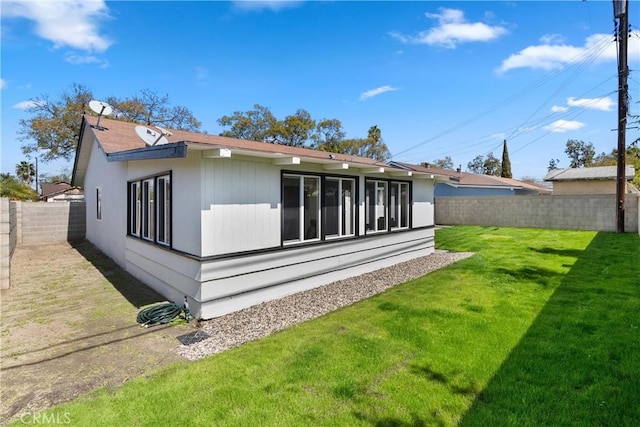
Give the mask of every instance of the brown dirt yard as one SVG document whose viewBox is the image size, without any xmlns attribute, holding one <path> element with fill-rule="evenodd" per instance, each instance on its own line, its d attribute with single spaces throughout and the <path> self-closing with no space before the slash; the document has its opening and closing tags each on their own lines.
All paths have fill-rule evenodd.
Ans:
<svg viewBox="0 0 640 427">
<path fill-rule="evenodd" d="M 182 359 L 174 350 L 180 343 L 176 337 L 195 331 L 193 324 L 170 326 L 166 325 L 144 328 L 136 324 L 136 317 L 141 307 L 165 301 L 162 297 L 118 267 L 112 260 L 105 256 L 90 243 L 86 241 L 74 244 L 60 243 L 17 247 L 14 253 L 11 266 L 11 289 L 1 291 L 0 314 L 1 363 L 0 376 L 0 425 L 62 402 L 67 401 L 100 387 L 116 387 L 129 379 L 150 373 L 159 367 Z"/>
</svg>

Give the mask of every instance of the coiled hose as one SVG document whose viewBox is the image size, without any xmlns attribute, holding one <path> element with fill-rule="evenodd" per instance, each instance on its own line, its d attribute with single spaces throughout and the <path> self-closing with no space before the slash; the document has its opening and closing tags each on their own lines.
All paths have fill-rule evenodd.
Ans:
<svg viewBox="0 0 640 427">
<path fill-rule="evenodd" d="M 143 326 L 147 327 L 157 325 L 169 323 L 182 312 L 182 307 L 174 303 L 164 303 L 149 307 L 140 311 L 137 316 L 137 322 Z"/>
</svg>

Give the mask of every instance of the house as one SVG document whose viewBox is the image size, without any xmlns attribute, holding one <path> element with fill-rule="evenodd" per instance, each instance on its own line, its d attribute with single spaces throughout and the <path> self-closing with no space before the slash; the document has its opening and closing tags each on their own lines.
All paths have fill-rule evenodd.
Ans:
<svg viewBox="0 0 640 427">
<path fill-rule="evenodd" d="M 84 116 L 73 171 L 72 184 L 84 187 L 87 209 L 86 238 L 131 274 L 164 295 L 170 301 L 181 302 L 186 296 L 195 317 L 208 319 L 266 301 L 388 266 L 434 252 L 434 183 L 439 177 L 433 174 L 403 170 L 372 159 L 273 144 L 174 130 L 156 145 L 147 144 L 138 136 L 139 132 L 161 136 L 162 129 L 138 127 L 132 123 L 101 118 L 98 128 L 96 117 Z"/>
<path fill-rule="evenodd" d="M 393 166 L 416 172 L 428 173 L 440 175 L 448 177 L 448 180 L 438 180 L 435 189 L 435 197 L 463 196 L 503 196 L 526 195 L 537 195 L 550 194 L 551 190 L 543 186 L 514 179 L 495 176 L 462 172 L 459 168 L 455 171 L 433 167 L 426 163 L 420 165 L 416 165 L 399 162 L 390 162 Z"/>
<path fill-rule="evenodd" d="M 41 192 L 40 199 L 47 202 L 70 201 L 84 201 L 84 196 L 81 189 L 73 186 L 69 182 L 60 181 L 55 183 L 45 183 L 41 184 Z"/>
<path fill-rule="evenodd" d="M 608 194 L 617 194 L 617 166 L 604 166 L 602 167 L 574 168 L 564 169 L 556 169 L 547 173 L 543 180 L 553 183 L 553 195 Z M 626 181 L 634 179 L 635 174 L 635 167 L 627 164 L 625 172 Z M 635 187 L 627 183 L 627 191 Z"/>
</svg>

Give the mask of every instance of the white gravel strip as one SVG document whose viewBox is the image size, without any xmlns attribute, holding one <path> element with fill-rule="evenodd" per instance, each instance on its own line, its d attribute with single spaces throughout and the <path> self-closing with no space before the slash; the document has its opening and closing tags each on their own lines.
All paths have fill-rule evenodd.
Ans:
<svg viewBox="0 0 640 427">
<path fill-rule="evenodd" d="M 334 310 L 354 303 L 382 292 L 394 286 L 419 277 L 470 256 L 474 253 L 455 253 L 443 251 L 437 251 L 432 254 L 358 276 L 342 280 L 316 288 L 287 296 L 277 300 L 270 301 L 213 319 L 201 322 L 201 330 L 211 337 L 189 345 L 180 345 L 177 349 L 178 354 L 190 360 L 196 360 L 240 345 L 246 342 L 259 339 L 298 323 L 317 317 Z"/>
</svg>

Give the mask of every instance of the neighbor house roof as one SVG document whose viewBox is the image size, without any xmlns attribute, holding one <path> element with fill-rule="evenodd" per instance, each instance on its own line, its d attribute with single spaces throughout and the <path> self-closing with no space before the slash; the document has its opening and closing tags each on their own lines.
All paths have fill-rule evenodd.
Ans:
<svg viewBox="0 0 640 427">
<path fill-rule="evenodd" d="M 67 193 L 76 195 L 78 194 L 82 194 L 80 189 L 71 185 L 70 183 L 63 181 L 53 183 L 44 183 L 40 186 L 42 190 L 40 198 L 45 199 L 59 195 Z"/>
<path fill-rule="evenodd" d="M 438 168 L 431 166 L 416 165 L 394 161 L 392 164 L 418 172 L 427 172 L 435 174 L 444 175 L 448 176 L 451 180 L 445 184 L 457 187 L 465 186 L 468 187 L 483 187 L 512 189 L 536 191 L 543 193 L 550 193 L 551 190 L 543 186 L 514 179 L 488 175 L 468 173 L 469 172 L 456 171 Z"/>
<path fill-rule="evenodd" d="M 203 156 L 215 158 L 220 157 L 229 157 L 231 153 L 269 158 L 281 164 L 298 164 L 302 158 L 305 162 L 322 164 L 331 169 L 347 169 L 351 167 L 365 170 L 390 171 L 399 175 L 410 176 L 405 169 L 393 167 L 387 163 L 369 158 L 322 151 L 312 149 L 260 142 L 171 129 L 166 137 L 168 144 L 149 146 L 136 134 L 136 123 L 114 120 L 102 117 L 97 128 L 97 116 L 84 116 L 74 167 L 72 183 L 83 183 L 90 149 L 81 147 L 84 132 L 92 132 L 109 161 L 119 161 L 185 157 L 190 149 L 204 151 Z M 158 131 L 154 126 L 146 126 L 151 130 Z M 436 178 L 433 173 L 429 173 L 429 177 Z"/>
<path fill-rule="evenodd" d="M 562 181 L 585 180 L 613 180 L 617 179 L 617 166 L 603 166 L 601 167 L 575 168 L 561 169 L 555 169 L 547 173 L 547 174 L 544 178 L 545 181 Z M 634 166 L 627 165 L 625 171 L 626 179 L 629 180 L 633 179 L 635 175 L 635 171 Z"/>
</svg>

